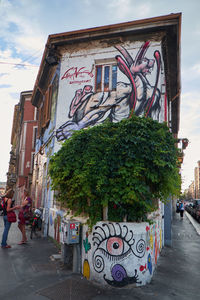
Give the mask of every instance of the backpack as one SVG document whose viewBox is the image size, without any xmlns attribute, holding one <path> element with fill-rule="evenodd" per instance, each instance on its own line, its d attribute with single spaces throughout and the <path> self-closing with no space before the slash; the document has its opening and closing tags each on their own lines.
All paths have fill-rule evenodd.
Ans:
<svg viewBox="0 0 200 300">
<path fill-rule="evenodd" d="M 4 199 L 2 198 L 0 198 L 0 211 L 3 211 L 4 207 Z"/>
</svg>

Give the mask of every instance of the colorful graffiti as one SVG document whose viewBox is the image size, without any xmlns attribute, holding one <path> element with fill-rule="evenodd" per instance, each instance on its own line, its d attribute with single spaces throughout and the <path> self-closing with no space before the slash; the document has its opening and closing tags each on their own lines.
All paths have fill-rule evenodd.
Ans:
<svg viewBox="0 0 200 300">
<path fill-rule="evenodd" d="M 61 217 L 62 216 L 58 215 L 57 216 L 54 220 L 54 238 L 58 243 L 60 242 L 60 238 L 61 224 Z"/>
<path fill-rule="evenodd" d="M 146 53 L 150 45 L 150 41 L 146 41 L 140 48 L 134 59 L 124 47 L 120 46 L 115 47 L 121 55 L 115 57 L 118 68 L 127 78 L 128 82 L 117 82 L 116 89 L 110 91 L 94 92 L 92 85 L 86 85 L 82 88 L 75 91 L 75 95 L 71 102 L 68 117 L 72 118 L 59 127 L 56 132 L 56 136 L 59 141 L 69 138 L 72 134 L 74 130 L 77 130 L 103 122 L 108 118 L 113 122 L 118 122 L 125 118 L 130 117 L 134 113 L 139 116 L 151 117 L 156 120 L 159 120 L 159 116 L 161 109 L 160 101 L 161 95 L 158 85 L 160 75 L 161 63 L 161 57 L 160 52 L 156 50 L 154 53 L 154 58 L 150 59 L 146 57 Z M 86 74 L 91 76 L 91 73 L 83 68 L 78 69 L 76 68 L 71 68 L 65 72 L 65 73 L 61 79 L 72 77 L 72 78 Z M 149 83 L 147 76 L 151 76 L 152 71 L 156 62 L 157 67 L 156 72 L 155 81 L 153 85 Z"/>
<path fill-rule="evenodd" d="M 85 277 L 98 282 L 120 288 L 130 284 L 143 285 L 149 281 L 153 275 L 161 249 L 162 243 L 160 239 L 162 232 L 161 225 L 161 221 L 157 220 L 151 225 L 147 225 L 147 223 L 139 224 L 134 223 L 100 222 L 94 227 L 92 232 L 90 234 L 87 229 L 84 231 L 83 246 L 84 251 L 82 259 L 83 267 L 83 274 Z"/>
<path fill-rule="evenodd" d="M 83 246 L 85 250 L 85 254 L 86 256 L 83 263 L 83 276 L 88 279 L 90 278 L 90 266 L 88 260 L 88 253 L 91 249 L 91 242 L 90 244 L 88 237 L 89 237 L 88 230 L 86 233 L 86 237 L 84 241 L 83 239 Z"/>
<path fill-rule="evenodd" d="M 145 241 L 143 239 L 135 240 L 133 231 L 128 229 L 128 226 L 117 223 L 103 223 L 102 226 L 96 226 L 93 235 L 93 246 L 97 246 L 93 254 L 93 264 L 94 270 L 98 273 L 103 273 L 106 265 L 106 269 L 110 269 L 110 274 L 103 274 L 103 278 L 109 285 L 121 287 L 131 283 L 139 283 L 138 279 L 137 270 L 135 269 L 133 274 L 133 268 L 129 266 L 134 265 L 134 259 L 141 258 L 145 255 L 146 247 Z"/>
<path fill-rule="evenodd" d="M 86 238 L 87 239 L 83 240 L 83 244 L 85 251 L 86 254 L 91 248 L 91 245 L 88 241 L 88 232 L 86 232 Z"/>
<path fill-rule="evenodd" d="M 83 265 L 83 276 L 89 280 L 90 276 L 90 268 L 89 263 L 87 259 L 85 259 Z"/>
</svg>

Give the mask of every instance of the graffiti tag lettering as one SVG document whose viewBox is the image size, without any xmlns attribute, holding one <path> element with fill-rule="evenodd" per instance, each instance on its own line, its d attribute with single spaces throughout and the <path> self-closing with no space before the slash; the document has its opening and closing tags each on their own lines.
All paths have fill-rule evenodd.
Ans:
<svg viewBox="0 0 200 300">
<path fill-rule="evenodd" d="M 74 80 L 78 78 L 82 78 L 86 76 L 87 75 L 92 78 L 94 76 L 91 71 L 89 71 L 84 67 L 79 68 L 77 67 L 72 67 L 68 69 L 64 74 L 61 79 L 61 80 L 65 79 L 69 79 Z"/>
</svg>

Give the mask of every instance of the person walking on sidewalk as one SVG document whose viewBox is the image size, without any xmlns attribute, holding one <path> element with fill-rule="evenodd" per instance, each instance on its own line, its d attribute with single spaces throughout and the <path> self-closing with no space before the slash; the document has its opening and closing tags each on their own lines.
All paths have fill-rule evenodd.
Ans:
<svg viewBox="0 0 200 300">
<path fill-rule="evenodd" d="M 12 211 L 13 211 L 20 208 L 20 206 L 14 206 L 14 201 L 12 200 L 14 193 L 15 192 L 11 189 L 9 189 L 4 196 L 3 204 L 4 202 L 3 209 L 3 215 L 4 225 L 4 229 L 2 237 L 1 247 L 4 248 L 11 248 L 11 246 L 7 244 L 7 240 L 9 231 L 10 230 L 11 222 L 8 221 L 7 216 L 7 212 Z"/>
<path fill-rule="evenodd" d="M 27 241 L 26 231 L 25 224 L 26 226 L 26 221 L 29 221 L 30 217 L 31 210 L 32 204 L 32 200 L 29 196 L 29 194 L 28 190 L 25 189 L 24 192 L 24 201 L 23 199 L 21 206 L 21 210 L 19 211 L 18 220 L 19 218 L 18 227 L 19 228 L 22 234 L 22 240 L 17 244 L 21 245 L 26 243 Z"/>
<path fill-rule="evenodd" d="M 182 200 L 179 205 L 180 215 L 181 219 L 183 219 L 184 211 L 184 205 L 183 200 Z"/>
</svg>

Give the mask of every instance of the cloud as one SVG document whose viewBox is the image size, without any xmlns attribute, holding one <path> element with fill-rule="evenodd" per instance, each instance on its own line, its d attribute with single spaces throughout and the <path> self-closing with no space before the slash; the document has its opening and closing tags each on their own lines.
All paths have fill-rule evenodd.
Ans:
<svg viewBox="0 0 200 300">
<path fill-rule="evenodd" d="M 32 1 L 28 0 L 24 1 L 18 1 L 12 2 L 7 0 L 3 0 L 0 5 L 0 35 L 7 47 L 11 47 L 15 49 L 17 53 L 22 53 L 27 54 L 42 48 L 46 40 L 46 36 L 41 29 L 38 21 L 37 17 L 40 11 L 40 6 L 38 1 Z"/>
<path fill-rule="evenodd" d="M 197 77 L 198 76 L 200 75 L 200 61 L 199 63 L 194 65 L 191 69 L 195 74 L 196 72 Z"/>
<path fill-rule="evenodd" d="M 135 1 L 129 0 L 113 0 L 108 3 L 108 9 L 113 13 L 114 11 L 115 18 L 119 20 L 124 20 L 124 18 L 126 18 L 130 20 L 137 19 L 142 19 L 149 15 L 149 14 L 151 10 L 151 4 L 147 2 L 141 4 Z"/>
<path fill-rule="evenodd" d="M 3 88 L 7 88 L 11 87 L 11 85 L 7 84 L 0 84 L 0 89 Z"/>
<path fill-rule="evenodd" d="M 3 141 L 3 152 L 0 157 L 0 180 L 6 180 L 5 176 L 8 169 L 9 155 L 11 148 L 11 134 L 12 124 L 14 109 L 14 105 L 19 102 L 20 92 L 33 89 L 33 87 L 38 70 L 38 68 L 30 67 L 18 67 L 14 64 L 19 64 L 23 61 L 19 58 L 12 58 L 12 51 L 8 49 L 4 51 L 0 51 L 0 63 L 2 60 L 5 64 L 0 64 L 1 71 L 0 76 L 0 84 L 1 82 L 0 91 L 0 103 L 1 107 L 0 112 L 0 131 L 1 141 Z"/>
<path fill-rule="evenodd" d="M 185 137 L 189 138 L 190 137 L 194 137 L 199 134 L 200 130 L 200 121 L 199 123 L 200 117 L 200 108 L 199 110 L 200 104 L 200 96 L 198 92 L 194 91 L 195 92 L 190 92 L 182 94 L 181 101 L 180 125 L 180 131 L 179 135 L 186 135 Z"/>
</svg>

